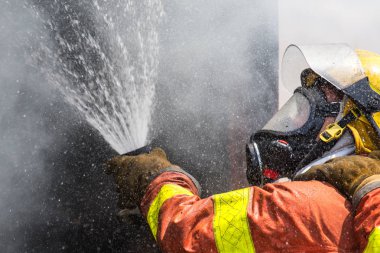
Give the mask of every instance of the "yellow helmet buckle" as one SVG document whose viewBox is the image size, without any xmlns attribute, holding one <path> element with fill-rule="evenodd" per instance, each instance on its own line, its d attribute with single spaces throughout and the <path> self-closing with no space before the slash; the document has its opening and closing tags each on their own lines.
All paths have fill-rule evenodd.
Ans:
<svg viewBox="0 0 380 253">
<path fill-rule="evenodd" d="M 320 138 L 322 141 L 327 143 L 337 139 L 340 138 L 344 131 L 345 127 L 341 127 L 336 121 L 335 123 L 329 124 L 326 129 L 327 130 L 323 131 L 320 135 Z"/>
</svg>

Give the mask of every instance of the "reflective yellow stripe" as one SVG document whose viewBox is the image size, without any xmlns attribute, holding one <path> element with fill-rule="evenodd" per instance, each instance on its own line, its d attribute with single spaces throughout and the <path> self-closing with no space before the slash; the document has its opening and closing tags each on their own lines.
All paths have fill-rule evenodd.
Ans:
<svg viewBox="0 0 380 253">
<path fill-rule="evenodd" d="M 219 253 L 229 252 L 241 252 L 254 253 L 255 251 L 252 239 L 247 216 L 247 208 L 249 201 L 249 196 L 250 188 L 246 188 L 226 193 L 214 195 L 214 214 L 213 227 L 215 240 Z"/>
<path fill-rule="evenodd" d="M 380 253 L 380 227 L 375 227 L 377 228 L 374 228 L 370 235 L 368 243 L 366 248 L 364 251 L 364 253 Z"/>
<path fill-rule="evenodd" d="M 180 186 L 173 184 L 165 184 L 160 190 L 156 197 L 153 201 L 149 208 L 147 217 L 147 221 L 150 227 L 154 237 L 156 239 L 157 235 L 158 221 L 159 212 L 161 207 L 165 201 L 177 195 L 187 195 L 191 196 L 194 195 L 192 192 Z"/>
</svg>

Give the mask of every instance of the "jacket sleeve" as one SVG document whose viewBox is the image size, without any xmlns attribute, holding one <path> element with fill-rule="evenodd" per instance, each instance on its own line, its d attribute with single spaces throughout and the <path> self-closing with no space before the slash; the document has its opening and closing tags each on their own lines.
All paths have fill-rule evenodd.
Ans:
<svg viewBox="0 0 380 253">
<path fill-rule="evenodd" d="M 140 208 L 150 227 L 153 235 L 161 249 L 165 252 L 217 252 L 214 241 L 212 226 L 213 208 L 213 204 L 211 199 L 200 199 L 197 183 L 185 173 L 170 170 L 159 175 L 152 181 L 148 187 L 141 203 Z"/>
<path fill-rule="evenodd" d="M 199 196 L 199 192 L 196 186 L 197 184 L 192 177 L 185 172 L 181 173 L 179 170 L 164 172 L 154 179 L 148 187 L 141 203 L 140 208 L 142 213 L 146 219 L 159 246 L 163 252 L 240 252 L 255 253 L 247 215 L 247 211 L 253 189 L 253 187 L 246 188 L 215 195 L 202 199 Z"/>
<path fill-rule="evenodd" d="M 150 184 L 147 189 L 140 205 L 141 212 L 145 217 L 160 248 L 164 252 L 217 252 L 221 253 L 242 252 L 250 253 L 259 252 L 320 252 L 352 252 L 353 244 L 353 218 L 350 211 L 351 204 L 331 186 L 317 181 L 268 184 L 262 188 L 254 187 L 249 187 L 214 195 L 207 198 L 201 199 L 195 183 L 191 176 L 177 169 L 166 171 L 156 177 Z"/>
<path fill-rule="evenodd" d="M 358 237 L 359 242 L 360 246 L 361 252 L 369 253 L 376 252 L 380 252 L 380 188 L 377 188 L 364 196 L 361 200 L 356 210 L 355 221 L 354 223 L 355 227 L 355 232 Z"/>
</svg>

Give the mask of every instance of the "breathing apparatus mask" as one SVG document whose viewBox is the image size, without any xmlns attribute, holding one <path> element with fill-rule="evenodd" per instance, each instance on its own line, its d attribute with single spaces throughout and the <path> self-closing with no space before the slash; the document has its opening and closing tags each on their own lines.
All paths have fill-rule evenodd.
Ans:
<svg viewBox="0 0 380 253">
<path fill-rule="evenodd" d="M 295 169 L 299 163 L 316 143 L 318 135 L 324 124 L 326 117 L 337 117 L 340 111 L 340 102 L 328 102 L 326 95 L 321 88 L 329 83 L 309 69 L 305 69 L 301 74 L 302 86 L 297 88 L 292 96 L 287 102 L 272 118 L 262 129 L 251 136 L 250 143 L 246 146 L 247 158 L 247 177 L 251 184 L 264 184 L 276 180 L 280 177 L 291 177 Z"/>
<path fill-rule="evenodd" d="M 326 45 L 302 46 L 291 45 L 286 49 L 282 64 L 282 80 L 286 88 L 294 93 L 286 103 L 263 128 L 252 135 L 246 147 L 247 163 L 247 179 L 251 185 L 262 185 L 276 180 L 282 177 L 292 178 L 296 173 L 301 173 L 309 168 L 311 164 L 316 164 L 338 156 L 351 154 L 356 151 L 366 153 L 376 148 L 380 148 L 380 71 L 375 71 L 380 68 L 380 56 L 367 51 L 368 55 L 360 51 L 356 51 L 344 44 L 328 44 Z M 354 106 L 349 106 L 350 102 Z"/>
</svg>

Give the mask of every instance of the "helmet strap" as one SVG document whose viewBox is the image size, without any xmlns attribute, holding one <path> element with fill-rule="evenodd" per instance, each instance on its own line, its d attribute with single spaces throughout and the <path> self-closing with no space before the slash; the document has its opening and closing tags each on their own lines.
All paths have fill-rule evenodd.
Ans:
<svg viewBox="0 0 380 253">
<path fill-rule="evenodd" d="M 320 134 L 320 138 L 310 151 L 305 157 L 297 166 L 296 173 L 301 169 L 316 159 L 322 156 L 324 152 L 328 151 L 335 145 L 337 141 L 342 135 L 346 129 L 347 125 L 351 122 L 359 118 L 362 114 L 360 110 L 354 107 L 344 116 L 337 122 L 331 124 L 327 126 L 326 130 Z"/>
<path fill-rule="evenodd" d="M 348 124 L 361 116 L 361 114 L 360 110 L 355 107 L 354 107 L 343 117 L 337 122 L 335 122 L 327 126 L 327 128 L 321 133 L 319 137 L 322 142 L 327 143 L 331 142 L 331 141 L 339 139 L 345 130 Z"/>
</svg>

